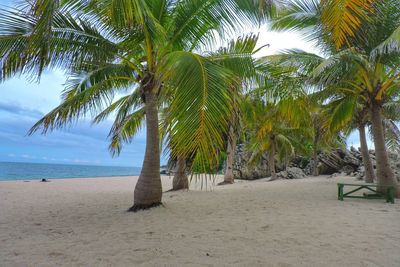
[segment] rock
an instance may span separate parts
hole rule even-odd
[[[336,177],[340,175],[339,173],[333,173],[332,175],[328,176],[328,178],[332,178]]]
[[[277,173],[277,177],[281,179],[288,179],[288,175],[287,171],[282,171]]]
[[[342,149],[335,149],[328,152],[319,153],[319,162],[318,166],[319,174],[324,175],[330,175],[334,177],[338,175],[350,175],[355,177],[358,179],[363,179],[365,171],[362,161],[362,156],[359,149],[353,147],[348,150]],[[264,155],[260,161],[256,164],[250,164],[250,160],[252,155],[252,151],[247,151],[245,145],[239,144],[237,147],[234,162],[234,175],[236,179],[245,179],[250,180],[262,178],[271,176],[268,166],[268,162],[267,155]],[[312,175],[312,171],[314,163],[313,160],[297,156],[286,163],[287,169],[283,171],[278,171],[284,169],[281,165],[277,164],[277,177],[284,179],[293,179],[305,177],[307,175]],[[389,151],[388,156],[390,160],[391,166],[398,180],[400,181],[400,154]],[[375,151],[371,150],[369,152],[373,166],[376,168]]]
[[[359,173],[357,174],[355,175],[357,176],[355,176],[357,180],[364,180],[364,175],[362,175]]]
[[[270,176],[270,172],[268,166],[268,162],[266,154],[262,158],[257,164],[251,164],[250,161],[252,156],[252,152],[247,150],[244,144],[238,144],[236,148],[236,152],[234,158],[233,170],[234,178],[237,179],[251,180],[258,179]]]
[[[309,164],[310,163],[310,159],[300,156],[296,156],[289,162],[288,167],[297,167],[304,170]]]
[[[359,167],[362,161],[358,157],[360,153],[353,148],[353,152],[347,150],[339,149],[335,149],[335,150],[328,152],[321,153],[319,156],[319,160],[322,165],[319,169],[319,174],[332,174],[336,172],[342,171],[345,166],[350,166],[346,167],[345,172],[349,174],[355,170]],[[352,170],[349,170],[351,166]]]
[[[344,164],[339,154],[335,152],[331,152],[329,153],[321,153],[319,156],[319,161],[324,164],[331,168],[333,170],[340,170]]]
[[[305,178],[306,176],[306,175],[303,171],[303,170],[297,167],[289,167],[284,171],[282,171],[277,173],[277,177],[281,179],[298,179]]]
[[[341,167],[341,172],[345,173],[347,175],[352,175],[350,174],[354,172],[354,167],[349,165],[347,165],[345,166],[342,168]]]
[[[306,176],[302,169],[295,167],[289,167],[291,168],[287,168],[286,173],[287,171],[287,179],[298,179],[305,178]]]

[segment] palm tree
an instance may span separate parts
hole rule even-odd
[[[326,148],[331,148],[333,142],[332,138],[332,134],[327,126],[327,122],[328,118],[326,112],[323,107],[314,103],[314,105],[310,105],[310,110],[312,130],[313,130],[312,151],[313,164],[312,167],[312,173],[315,177],[319,175],[319,171],[318,167],[319,163],[319,158],[318,156],[321,151]]]
[[[354,75],[343,77],[343,81],[348,83],[341,88],[353,91],[366,102],[374,140],[377,160],[377,170],[378,184],[387,186],[388,185],[396,186],[396,181],[393,172],[390,167],[386,151],[382,112],[382,105],[386,99],[394,95],[398,94],[398,89],[397,84],[399,81],[398,74],[395,73],[395,69],[391,69],[383,65],[381,60],[375,61],[369,61],[367,56],[357,54],[352,51],[346,51],[334,60],[342,60],[336,64],[330,63],[333,59],[332,57],[322,64],[333,64],[328,68],[324,68],[323,72],[317,68],[317,72],[325,78],[321,78],[326,81],[333,78],[332,76],[338,74],[332,74],[335,72],[334,68],[338,67],[342,64],[347,64],[355,68],[348,72]]]
[[[302,97],[284,96],[277,97],[273,92],[274,91],[281,93],[285,90],[279,90],[280,85],[275,84],[268,88],[259,88],[255,90],[256,96],[249,97],[244,105],[245,123],[248,133],[249,145],[252,151],[251,162],[256,163],[267,151],[268,157],[269,169],[271,173],[271,181],[277,180],[275,160],[282,161],[293,156],[295,152],[295,148],[301,148],[304,144],[299,136],[309,138],[311,133],[306,117],[308,116],[304,103],[306,103]],[[260,92],[268,92],[273,94],[262,98],[258,97]]]
[[[231,71],[197,51],[225,33],[230,31],[241,22],[259,18],[254,2],[235,0],[178,1],[154,0],[111,1],[105,0],[72,0],[68,1],[38,0],[27,1],[25,6],[1,10],[0,27],[0,53],[2,57],[0,68],[0,76],[3,81],[21,72],[39,78],[46,68],[60,68],[66,70],[69,77],[62,103],[34,125],[30,133],[40,130],[44,133],[65,126],[88,114],[99,115],[97,122],[116,109],[117,115],[110,135],[112,139],[111,149],[117,153],[120,149],[120,140],[130,142],[133,133],[137,132],[142,126],[140,118],[145,118],[146,138],[146,149],[141,173],[134,192],[134,204],[129,211],[135,211],[161,205],[162,191],[159,169],[160,163],[159,127],[158,108],[168,102],[171,121],[180,121],[173,132],[178,136],[172,146],[177,153],[189,155],[198,150],[212,160],[216,155],[215,150],[223,145],[223,137],[227,128],[227,118],[231,111],[232,93],[229,89],[237,84],[237,79]],[[113,103],[115,94],[126,94],[123,98]]]
[[[178,154],[176,162],[175,171],[175,172],[172,183],[172,191],[175,191],[185,189],[189,189],[189,181],[187,173],[187,159],[183,156],[179,156]]]
[[[316,54],[308,53],[298,49],[290,49],[271,56],[267,56],[262,59],[265,63],[276,67],[268,72],[275,78],[273,84],[279,85],[276,90],[279,90],[281,95],[301,94],[297,99],[304,103],[296,106],[303,107],[303,111],[297,111],[297,115],[306,111],[307,115],[302,115],[303,124],[309,127],[311,132],[311,140],[305,138],[304,142],[309,142],[309,147],[312,151],[307,149],[303,149],[302,153],[308,156],[311,156],[313,160],[312,173],[314,176],[318,176],[319,154],[321,151],[329,149],[337,145],[337,131],[330,130],[327,126],[329,115],[326,105],[323,105],[326,95],[321,93],[321,87],[313,82],[310,77],[314,70],[324,59]],[[283,96],[277,96],[280,98]]]
[[[275,24],[276,28],[309,30],[308,37],[317,39],[322,50],[331,56],[314,69],[313,79],[322,86],[328,87],[334,85],[341,90],[347,90],[355,93],[366,102],[370,118],[377,159],[377,176],[379,185],[398,187],[393,172],[390,167],[386,150],[382,114],[382,105],[386,99],[398,95],[399,91],[399,82],[400,76],[397,68],[400,54],[400,7],[392,1],[370,1],[369,6],[357,6],[360,15],[355,26],[352,22],[340,19],[340,12],[334,12],[324,20],[323,15],[326,10],[327,6],[316,1],[296,1]],[[353,28],[353,34],[346,33],[346,37],[340,41],[330,39],[335,35],[338,26],[334,26],[336,21],[342,21],[342,28]],[[358,1],[349,1],[353,4]],[[314,5],[306,5],[310,2]]]
[[[220,48],[214,56],[221,59],[220,64],[222,64],[236,74],[240,80],[240,85],[231,88],[235,97],[233,98],[231,115],[229,119],[228,130],[226,141],[226,163],[223,182],[219,183],[221,185],[234,183],[233,167],[237,138],[240,133],[241,117],[241,103],[244,98],[243,91],[248,90],[254,83],[257,77],[257,64],[254,58],[254,54],[261,50],[263,46],[256,49],[258,39],[258,35],[246,35],[248,36],[231,41],[226,48]],[[224,60],[226,54],[231,55],[236,55],[238,60],[234,61],[230,59]]]
[[[223,182],[219,183],[219,185],[232,184],[234,183],[234,175],[233,170],[235,151],[237,143],[237,130],[235,130],[235,125],[233,122],[229,127],[228,137],[226,151],[226,163]]]
[[[357,101],[358,96],[349,91],[339,93],[337,89],[334,89],[334,93],[330,97],[330,101],[328,110],[330,115],[328,124],[331,131],[343,131],[347,137],[354,129],[358,129],[359,134],[361,155],[365,171],[365,182],[372,183],[376,178],[369,152],[365,128],[369,122],[367,109],[366,108],[366,104],[360,101]]]

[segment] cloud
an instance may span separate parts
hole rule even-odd
[[[35,159],[38,157],[26,154],[24,154],[20,156],[25,159]]]
[[[16,103],[8,103],[0,102],[0,112],[5,112],[10,113],[16,115],[16,114],[21,115],[27,117],[34,118],[38,119],[44,116],[44,113],[38,110],[25,107],[22,106]]]
[[[123,166],[141,166],[143,158],[145,145],[145,134],[141,132],[132,144],[126,145],[120,156],[116,158],[112,158],[108,150],[109,141],[107,138],[112,122],[107,120],[98,125],[91,125],[91,121],[85,120],[79,121],[70,127],[52,132],[45,135],[38,133],[31,136],[27,136],[28,129],[39,119],[43,116],[42,112],[34,109],[28,108],[18,104],[0,102],[0,161],[8,161],[48,163],[89,164]]]

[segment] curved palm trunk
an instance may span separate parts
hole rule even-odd
[[[367,142],[365,129],[365,125],[359,125],[358,130],[359,130],[359,134],[361,151],[362,159],[365,171],[365,182],[369,183],[373,183],[376,178],[375,175],[371,159],[369,154]]]
[[[380,104],[374,101],[371,106],[370,113],[371,117],[372,129],[373,136],[375,148],[376,158],[376,169],[377,181],[378,185],[393,186],[395,187],[395,191],[399,191],[397,187],[397,182],[394,175],[393,171],[390,166],[385,143],[383,126],[382,121],[381,108]],[[377,187],[380,192],[385,192],[385,188],[381,188]],[[399,195],[396,196],[399,197]]]
[[[234,182],[233,166],[234,160],[234,156],[236,145],[236,137],[235,132],[233,126],[230,127],[227,149],[227,154],[226,167],[224,177],[224,181],[220,183],[220,185],[225,184],[233,184]]]
[[[186,172],[186,161],[185,157],[181,156],[178,156],[177,158],[177,162],[176,171],[173,180],[173,186],[172,191],[180,190],[189,188],[189,184],[188,179]]]
[[[275,169],[275,150],[276,152],[275,145],[275,141],[276,140],[272,139],[271,144],[268,161],[271,174],[271,178],[270,181],[278,180],[277,179],[277,177]]]
[[[139,210],[146,209],[160,205],[162,197],[162,188],[160,174],[160,162],[159,139],[158,111],[157,98],[153,92],[146,90],[145,95],[146,128],[146,147],[144,160],[139,178],[134,191],[134,205],[128,210],[135,212]]]

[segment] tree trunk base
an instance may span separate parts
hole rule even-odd
[[[217,184],[218,186],[223,185],[235,184],[234,183],[234,181],[223,181]]]
[[[156,203],[148,204],[147,205],[141,204],[135,204],[126,211],[129,212],[133,212],[135,213],[142,210],[147,210],[156,207],[158,207],[164,205],[160,202]]]
[[[171,191],[175,191],[182,190],[186,189],[187,191],[189,189],[189,185],[188,176],[187,178],[186,174],[181,175],[177,174],[179,175],[173,178],[173,187]]]

